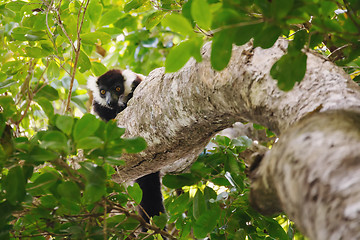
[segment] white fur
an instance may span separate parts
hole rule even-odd
[[[119,106],[123,106],[124,104],[127,100],[127,96],[131,93],[132,89],[132,84],[138,76],[141,80],[145,80],[145,76],[140,74],[137,74],[128,69],[121,72],[124,78],[124,92],[119,98],[118,102]],[[103,99],[100,95],[100,94],[97,83],[97,78],[90,76],[87,82],[87,87],[92,91],[94,99],[101,105],[109,108],[109,107],[106,103],[105,99]]]
[[[127,70],[122,71],[122,74],[124,78],[124,96],[126,96],[130,93],[131,93],[132,88],[132,84],[137,77],[137,74],[133,72],[132,71],[127,69]]]
[[[108,107],[106,103],[105,99],[104,99],[100,96],[100,92],[97,83],[97,78],[90,76],[87,82],[87,88],[92,91],[93,97],[97,103],[98,102],[101,105],[107,107]]]

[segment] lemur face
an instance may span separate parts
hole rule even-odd
[[[97,83],[97,88],[99,92],[99,96],[101,97],[100,103],[105,106],[111,108],[122,107],[120,106],[124,104],[121,102],[119,102],[119,99],[124,97],[123,96],[125,91],[124,86],[124,82],[125,80],[123,76],[119,70],[111,70],[106,73],[98,78]]]
[[[142,75],[136,74],[129,70],[119,71],[121,70],[111,70],[100,76],[97,80],[91,79],[88,81],[88,85],[89,89],[93,91],[94,100],[99,104],[110,109],[116,109],[118,113],[123,110],[127,106],[127,102],[129,101],[132,96],[133,92],[138,85],[142,80]]]

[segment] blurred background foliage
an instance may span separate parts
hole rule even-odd
[[[211,65],[216,71],[226,67],[231,56],[232,44],[241,45],[252,39],[255,47],[270,48],[279,36],[292,40],[285,55],[274,64],[271,73],[281,89],[288,91],[303,78],[306,70],[306,51],[313,49],[344,69],[354,81],[359,82],[360,50],[360,2],[356,0],[164,0],[115,0],[44,0],[12,1],[2,0],[0,6],[0,239],[133,239],[140,222],[134,208],[142,197],[137,185],[126,187],[112,182],[111,177],[115,172],[112,166],[125,164],[121,159],[121,152],[139,152],[147,146],[141,138],[129,139],[120,138],[124,131],[111,122],[105,124],[88,113],[91,105],[85,83],[89,77],[97,77],[113,68],[128,69],[147,75],[153,69],[164,66],[167,72],[178,71],[191,57],[202,62],[200,50],[204,43],[212,41]],[[137,238],[155,239],[161,237],[155,234],[168,224],[168,234],[180,239],[303,239],[285,215],[272,218],[261,216],[249,207],[248,196],[249,189],[245,162],[238,156],[252,141],[245,137],[234,139],[219,137],[214,140],[217,148],[203,152],[188,174],[164,176],[164,195],[168,215],[153,219],[153,228]],[[272,140],[263,144],[271,148]]]

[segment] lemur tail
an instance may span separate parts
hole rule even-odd
[[[152,217],[156,215],[160,215],[160,213],[165,213],[165,209],[163,203],[162,195],[161,190],[160,173],[159,171],[154,173],[149,174],[137,179],[136,181],[139,185],[143,192],[142,200],[141,200],[139,212],[146,222],[149,222],[149,217]]]

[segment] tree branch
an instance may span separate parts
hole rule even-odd
[[[308,52],[307,72],[301,84],[296,84],[293,90],[289,92],[283,92],[278,89],[276,81],[272,79],[269,73],[272,66],[286,51],[288,41],[281,39],[270,49],[253,48],[251,43],[238,47],[233,47],[233,56],[227,68],[220,72],[213,71],[210,64],[210,44],[206,45],[202,51],[204,61],[198,63],[192,59],[179,72],[171,74],[165,74],[163,68],[154,70],[137,88],[126,109],[117,116],[118,124],[127,128],[126,136],[143,136],[148,144],[148,148],[140,154],[123,154],[128,165],[118,169],[117,181],[127,181],[166,167],[166,171],[179,171],[185,168],[193,162],[209,141],[214,134],[238,121],[257,123],[267,127],[278,135],[287,128],[307,114],[313,111],[326,111],[332,109],[360,109],[360,93],[359,88],[343,70],[316,53]]]

